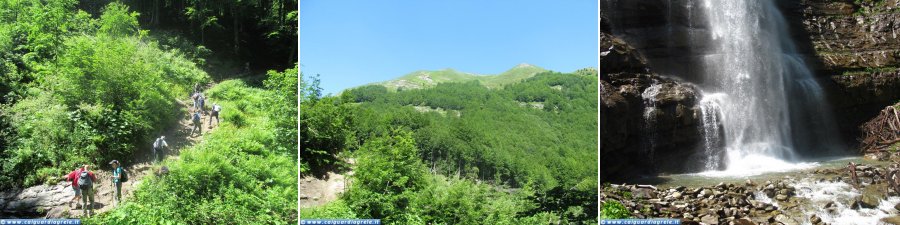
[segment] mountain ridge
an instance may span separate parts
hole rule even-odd
[[[525,63],[521,63],[499,74],[483,74],[464,72],[451,68],[447,68],[439,70],[418,70],[390,80],[366,84],[361,86],[376,85],[384,86],[392,91],[407,89],[419,89],[432,87],[440,83],[479,81],[485,86],[491,88],[497,88],[529,78],[541,72],[551,71],[540,67]]]

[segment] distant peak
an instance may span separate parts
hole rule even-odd
[[[521,63],[517,65],[513,68],[523,68],[536,67],[532,65],[527,63]]]

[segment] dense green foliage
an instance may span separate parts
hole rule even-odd
[[[273,146],[277,152],[287,152],[293,154],[293,158],[297,158],[298,140],[298,132],[297,128],[298,120],[297,113],[298,115],[298,68],[295,64],[294,68],[289,69],[282,72],[270,71],[267,74],[268,78],[264,82],[265,87],[270,90],[270,98],[269,103],[276,103],[271,105],[271,119],[273,120],[276,145]]]
[[[247,86],[239,80],[227,80],[208,91],[209,100],[223,106],[222,125],[206,136],[204,141],[181,152],[180,160],[165,162],[170,170],[170,174],[145,180],[136,191],[133,201],[127,202],[114,211],[92,221],[98,224],[188,224],[287,224],[296,222],[297,172],[294,148],[286,152],[277,133],[282,132],[276,128],[282,119],[276,117],[283,106],[271,102],[284,98],[276,89],[265,90]],[[280,83],[285,82],[290,83],[290,75],[295,74],[296,68],[278,73],[270,72],[268,82]]]
[[[2,64],[7,66],[2,70],[4,95],[1,118],[7,126],[2,130],[0,184],[4,187],[31,185],[54,179],[79,164],[94,164],[114,159],[122,159],[127,164],[132,154],[144,146],[158,133],[176,120],[175,97],[187,95],[187,91],[192,84],[208,80],[208,75],[179,53],[160,49],[155,42],[142,40],[135,16],[122,4],[110,4],[100,18],[94,19],[74,8],[74,1],[2,1],[0,28],[0,50],[4,51]]]
[[[390,223],[407,224],[478,224],[487,223],[514,224],[541,221],[582,222],[595,221],[597,217],[596,164],[596,126],[597,76],[547,72],[499,89],[490,89],[475,81],[463,83],[441,83],[432,88],[391,92],[383,86],[366,86],[346,91],[342,96],[318,98],[314,96],[301,103],[301,163],[307,163],[314,172],[317,167],[333,163],[349,150],[356,159],[350,191],[343,196],[342,205],[332,205],[311,209],[311,215],[300,214],[305,218],[348,209],[360,218],[381,218]]]
[[[350,106],[346,104],[341,104],[342,101],[333,97],[320,99],[313,91],[308,93],[314,93],[306,96],[300,106],[300,141],[301,160],[300,171],[305,172],[311,168],[316,168],[316,171],[309,171],[315,174],[321,174],[333,164],[338,163],[337,155],[343,150],[348,148],[352,137],[350,111]]]
[[[596,161],[587,159],[596,159],[596,116],[596,77],[554,73],[544,73],[517,84],[506,86],[503,90],[495,91],[484,87],[475,82],[442,84],[430,89],[412,90],[388,94],[376,88],[354,89],[346,93],[351,96],[381,96],[354,99],[375,98],[368,102],[362,102],[353,115],[360,142],[364,142],[367,138],[383,135],[389,130],[385,127],[400,126],[413,130],[420,151],[420,157],[430,163],[429,168],[445,175],[459,174],[463,176],[518,187],[529,185],[540,190],[546,190],[556,186],[574,187],[581,183],[595,183]],[[446,113],[427,112],[429,109],[442,110]]]
[[[136,162],[155,137],[176,126],[185,114],[177,99],[185,100],[194,85],[213,82],[202,66],[210,50],[172,32],[151,32],[140,27],[147,24],[143,13],[133,11],[134,7],[150,1],[116,1],[64,0],[44,1],[0,0],[0,142],[0,190],[59,181],[59,177],[81,164],[103,165],[111,159],[119,159],[126,167]],[[249,85],[241,80],[225,80],[205,92],[209,103],[219,103],[223,108],[220,125],[194,145],[178,150],[180,156],[162,163],[170,169],[167,175],[149,175],[131,182],[140,183],[129,198],[111,211],[85,220],[86,224],[289,224],[297,223],[297,84],[297,64],[285,53],[278,63],[255,65],[256,68],[293,67],[282,72],[270,71]],[[234,51],[242,41],[272,40],[263,44],[249,44],[257,50],[234,53],[239,56],[291,51],[296,39],[295,17],[296,8],[283,1],[233,1],[223,4],[206,1],[151,1],[164,4],[157,7],[156,14],[185,15],[189,12],[172,10],[190,3],[191,12],[191,21],[206,20],[205,28],[215,27],[214,18],[222,17],[223,10],[241,4],[242,9],[269,7],[266,11],[281,10],[279,22],[272,22],[272,14],[256,24],[270,24],[268,28],[249,26],[267,32],[258,38],[235,35],[236,39],[223,39],[215,35],[205,38],[208,43],[234,42]],[[260,11],[241,11],[248,21],[260,19],[254,16]],[[162,23],[154,22],[149,27],[161,30]],[[237,74],[217,74],[217,79]],[[278,45],[269,49],[259,46]],[[112,202],[102,202],[109,207]]]
[[[619,219],[630,218],[630,213],[626,207],[617,201],[613,200],[608,201],[603,203],[603,206],[600,213],[600,219]]]

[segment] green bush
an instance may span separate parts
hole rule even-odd
[[[351,208],[348,207],[345,201],[340,199],[322,206],[310,208],[311,209],[300,209],[300,217],[303,218],[330,219],[351,219],[358,218]]]
[[[600,219],[617,219],[630,218],[631,214],[626,207],[617,201],[613,200],[607,200],[603,205],[600,214]]]
[[[353,179],[354,187],[346,193],[348,205],[360,216],[366,218],[380,218],[387,222],[401,221],[403,213],[408,210],[407,206],[415,197],[416,192],[427,185],[425,178],[426,168],[418,158],[414,140],[408,132],[396,130],[392,136],[373,140],[361,147]]]

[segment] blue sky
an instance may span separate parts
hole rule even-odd
[[[511,68],[520,63],[527,63],[560,72],[569,72],[586,67],[597,67],[598,56],[597,1],[486,1],[464,0],[442,1],[433,0],[415,1],[388,0],[384,1],[302,0],[300,4],[300,68],[305,76],[320,75],[322,87],[325,93],[336,93],[348,88],[395,78],[417,70],[435,70],[453,68],[459,71],[481,74],[498,74]]]

